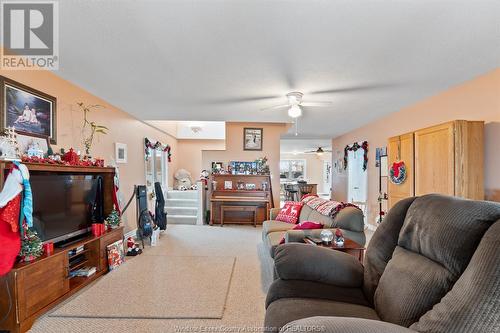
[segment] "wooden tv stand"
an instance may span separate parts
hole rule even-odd
[[[93,281],[97,279],[108,271],[106,246],[118,240],[123,239],[123,226],[109,231],[98,237],[90,235],[62,248],[55,248],[53,254],[48,256],[44,255],[30,263],[17,263],[8,274],[0,277],[0,320],[7,315],[6,319],[0,323],[0,331],[17,332],[25,332],[29,330],[36,319],[62,301]],[[50,172],[80,174],[99,174],[103,176],[104,200],[104,212],[106,216],[112,210],[112,191],[114,172],[114,168],[80,167],[70,167],[58,165],[26,164],[31,173],[44,172]],[[69,272],[73,269],[77,269],[84,266],[94,266],[97,270],[95,274],[89,277],[69,277]],[[83,245],[85,250],[77,255],[84,258],[77,263],[70,266],[70,259],[76,259],[76,256],[70,256],[69,251]],[[0,162],[0,184],[3,188],[3,182],[8,171],[13,166],[8,162]]]
[[[108,271],[106,246],[123,238],[123,227],[110,230],[100,237],[89,236],[64,248],[56,248],[53,254],[48,256],[42,256],[33,262],[16,264],[13,270],[8,274],[0,278],[0,313],[2,318],[10,310],[6,321],[0,324],[0,330],[6,330],[12,332],[25,332],[30,329],[34,321],[40,316],[65,299],[83,287],[87,285]],[[69,278],[69,271],[84,266],[96,266],[97,273],[89,277],[77,277]],[[86,258],[81,262],[71,268],[69,251],[81,245],[85,246],[84,252],[77,255]],[[6,281],[9,287],[10,299],[6,287]]]

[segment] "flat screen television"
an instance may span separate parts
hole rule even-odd
[[[91,229],[91,224],[97,222],[103,222],[103,200],[102,177],[94,175],[80,175],[45,173],[31,173],[30,180],[33,196],[33,225],[43,242],[52,242],[56,243],[87,234]]]

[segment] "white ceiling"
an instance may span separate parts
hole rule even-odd
[[[285,93],[295,90],[303,92],[305,101],[330,100],[334,104],[327,108],[306,108],[299,124],[300,138],[331,138],[500,66],[500,1],[470,0],[355,1],[349,0],[299,0],[281,1],[259,0],[180,0],[172,1],[100,0],[60,0],[60,75],[143,120],[240,121],[289,121],[285,110],[263,112],[258,109],[285,102]]]

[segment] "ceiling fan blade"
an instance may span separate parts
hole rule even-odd
[[[279,109],[284,108],[288,108],[291,106],[287,104],[283,104],[281,105],[277,105],[265,108],[262,108],[259,110],[263,111],[267,111]]]
[[[232,97],[216,99],[199,100],[198,102],[206,104],[229,104],[247,102],[257,101],[264,100],[280,98],[284,97],[280,95],[269,95],[267,96],[260,96],[238,97]]]
[[[394,85],[395,84],[380,83],[382,84],[371,84],[347,87],[342,87],[338,88],[321,90],[313,91],[309,92],[309,94],[326,94],[345,93],[361,91],[365,91],[383,88],[390,87]]]
[[[312,107],[327,107],[333,105],[333,103],[329,101],[322,101],[314,102],[310,101],[312,102],[304,102],[300,104],[301,106]]]

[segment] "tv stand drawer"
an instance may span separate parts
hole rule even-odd
[[[67,266],[67,259],[64,253],[43,259],[43,264],[29,266],[19,271],[17,278],[17,284],[19,299],[19,319],[23,320],[30,316],[59,298],[69,291],[69,281],[67,278],[68,273]]]

